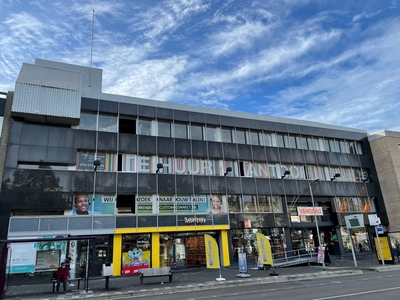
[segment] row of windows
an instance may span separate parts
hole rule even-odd
[[[141,156],[132,154],[97,153],[97,159],[100,160],[100,166],[97,167],[97,171],[114,172],[118,171],[122,172],[143,173],[156,173],[158,164],[162,163],[163,168],[158,171],[164,174],[191,175],[221,176],[269,178],[274,178],[301,179],[305,180],[310,179],[331,180],[334,174],[340,173],[340,177],[336,178],[337,181],[352,182],[364,182],[369,181],[368,170],[360,168],[340,167],[334,167],[311,165],[269,163],[244,161],[232,161],[186,158],[163,157],[151,156]],[[66,170],[93,171],[93,163],[95,154],[91,152],[82,151],[77,153],[77,158],[76,165],[72,166],[46,166],[53,169]],[[18,168],[31,169],[43,168],[43,165],[31,165],[19,164]],[[225,174],[227,168],[231,168],[229,172]]]
[[[361,142],[355,141],[339,139],[331,139],[319,137],[304,136],[278,133],[220,127],[207,125],[206,126],[195,124],[172,123],[170,122],[150,120],[132,120],[120,118],[112,116],[81,113],[79,129],[126,133],[152,136],[171,137],[175,138],[212,141],[220,142],[279,147],[308,150],[327,151],[342,153],[362,154]]]

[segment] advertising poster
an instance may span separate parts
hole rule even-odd
[[[136,199],[137,205],[137,213],[140,214],[152,214],[153,212],[153,196],[151,195],[138,195]]]
[[[191,214],[193,213],[192,196],[190,195],[186,195],[188,196],[180,196],[176,197],[175,202],[176,200],[176,210],[178,214]]]
[[[238,253],[238,264],[239,272],[242,273],[247,273],[247,262],[246,253],[240,252],[242,253]]]
[[[209,206],[206,212],[207,213],[217,214],[226,213],[227,209],[226,211],[227,204],[226,206],[226,198],[225,196],[217,195],[210,195],[212,196],[208,196],[209,202],[208,200]]]
[[[159,195],[158,199],[159,213],[162,214],[174,214],[175,212],[175,197],[173,196],[167,196]]]
[[[213,237],[209,235],[205,234],[204,236],[206,252],[206,260],[207,268],[211,268],[215,269],[216,268],[220,268],[219,250],[218,247],[217,243]]]
[[[7,273],[29,273],[35,271],[36,257],[36,253],[37,243],[11,243],[9,250],[7,264]]]
[[[209,197],[208,197],[204,195],[195,195],[193,199],[194,207],[194,212],[197,214],[203,214],[208,213],[209,209]]]
[[[138,274],[140,271],[140,269],[149,268],[150,266],[150,240],[148,236],[139,236],[136,240],[131,242],[130,244],[123,248],[122,259],[122,275],[127,275]]]
[[[319,247],[318,250],[317,262],[323,264],[324,260],[325,251],[325,247]]]
[[[74,215],[87,215],[114,214],[115,212],[116,198],[114,194],[95,194],[95,199],[93,203],[92,199],[94,194],[88,193],[76,193],[74,196],[74,201],[72,213]]]

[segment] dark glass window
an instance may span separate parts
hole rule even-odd
[[[151,121],[147,120],[139,120],[139,124],[138,133],[140,135],[151,135]]]
[[[79,128],[79,129],[92,130],[96,130],[97,116],[98,115],[94,114],[81,113]]]
[[[158,121],[158,136],[167,137],[171,137],[171,124],[167,122],[162,122]]]
[[[222,140],[223,142],[232,143],[232,131],[229,129],[224,129],[223,127],[222,132]]]
[[[217,129],[218,128],[214,127],[207,126],[206,129],[206,140],[209,141],[218,141],[217,130]]]
[[[246,143],[245,136],[245,131],[241,130],[236,130],[236,143],[240,144],[244,144]]]
[[[183,124],[174,124],[173,129],[174,127],[174,137],[176,138],[187,139],[187,126]]]
[[[191,125],[190,128],[191,139],[199,140],[203,140],[203,133],[202,126],[198,125]]]

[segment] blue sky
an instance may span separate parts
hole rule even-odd
[[[399,113],[400,105],[400,3],[395,0],[336,1],[278,0],[174,0],[162,1],[150,0],[132,1],[38,0],[34,1],[12,0],[0,0],[0,91],[14,90],[14,83],[23,62],[32,63],[38,58],[89,66],[92,25],[92,11],[95,10],[93,66],[103,69],[103,92],[238,111],[307,120],[367,130],[371,134],[384,129],[400,131]]]

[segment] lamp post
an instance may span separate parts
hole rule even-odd
[[[312,189],[312,185],[315,181],[316,182],[320,180],[318,178],[308,182],[309,186],[310,193],[311,197],[312,204],[314,216],[314,220],[316,228],[317,233],[317,237],[319,245],[318,247],[318,251],[321,251],[320,253],[322,254],[321,243],[321,241],[319,229],[318,222],[314,200]],[[325,265],[324,256],[322,260],[323,270],[325,270]]]
[[[286,170],[282,176],[281,175],[281,179],[284,179],[285,177],[290,175],[291,174],[289,170]]]

